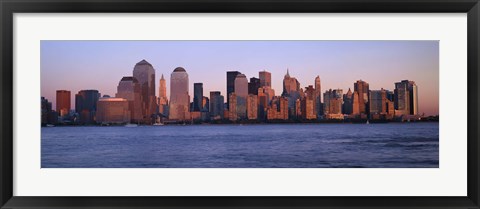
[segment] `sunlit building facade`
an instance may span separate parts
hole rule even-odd
[[[226,86],[226,90],[227,104],[227,108],[229,108],[229,97],[230,93],[234,92],[235,90],[235,80],[238,74],[242,74],[240,72],[236,71],[227,71],[226,78],[227,83]]]
[[[359,107],[358,105],[359,113],[362,114],[368,114],[369,112],[369,93],[370,93],[369,89],[369,85],[367,82],[360,80],[359,80],[354,83],[354,91],[358,93],[359,102],[358,103]]]
[[[57,90],[56,93],[56,110],[60,117],[68,116],[71,108],[71,92],[66,90]]]
[[[123,98],[102,97],[98,100],[97,105],[97,114],[96,119],[97,123],[106,124],[120,124],[129,123],[131,119],[130,118],[130,113],[128,105],[128,100]]]
[[[117,87],[117,92],[115,97],[120,98],[126,99],[129,104],[129,110],[131,114],[130,118],[132,123],[138,123],[143,122],[142,99],[142,94],[140,85],[135,77],[129,76],[124,76],[120,81]]]
[[[168,100],[166,92],[167,92],[166,81],[164,78],[164,77],[163,73],[159,82],[159,92],[158,103],[159,113],[163,115],[164,116],[168,117]]]
[[[138,82],[140,86],[141,92],[141,102],[142,118],[143,122],[149,124],[153,123],[152,115],[157,113],[157,104],[155,90],[156,92],[155,83],[155,71],[152,65],[145,60],[142,60],[135,65],[133,72],[133,76]]]
[[[177,67],[171,74],[170,89],[170,96],[169,115],[169,119],[176,120],[188,120],[190,117],[189,113],[190,99],[188,86],[189,84],[189,78],[187,73],[185,69],[181,67]]]
[[[248,86],[248,81],[245,75],[243,74],[238,74],[235,80],[235,94],[237,97],[236,101],[237,107],[236,106],[237,115],[238,119],[246,119],[247,117],[247,110],[246,106],[247,106]]]
[[[257,120],[258,118],[258,104],[257,95],[249,94],[247,98],[247,118],[250,120]]]

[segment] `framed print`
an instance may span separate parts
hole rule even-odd
[[[138,2],[128,1],[1,1],[2,20],[1,151],[0,203],[2,208],[212,208],[309,208],[478,208],[478,59],[479,5],[477,0],[457,1],[320,1],[184,1],[178,2],[155,0]]]

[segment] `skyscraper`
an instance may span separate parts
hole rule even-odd
[[[229,104],[229,117],[228,115],[229,120],[234,121],[238,120],[237,102],[237,98],[238,98],[235,92],[231,92],[229,96],[230,103]]]
[[[257,95],[249,94],[247,98],[247,118],[250,120],[254,120],[258,119],[258,99]]]
[[[360,80],[359,80],[354,83],[354,91],[358,93],[359,101],[359,107],[358,107],[360,114],[367,114],[368,116],[369,110],[368,111],[369,106],[368,102],[369,96],[369,85],[367,82]]]
[[[248,81],[245,75],[243,74],[238,74],[235,80],[235,93],[237,97],[236,101],[237,105],[236,109],[237,111],[237,116],[239,119],[243,119],[247,118],[247,114],[246,110],[247,110],[246,106],[247,106],[248,86]]]
[[[295,77],[291,77],[289,73],[289,71],[287,68],[287,72],[284,77],[283,82],[283,89],[282,96],[287,97],[288,99],[288,106],[290,113],[295,113],[291,115],[296,115],[295,111],[296,107],[296,100],[301,98],[300,97],[300,84],[296,78]],[[301,106],[297,107],[300,108],[300,107]]]
[[[317,117],[315,109],[316,108],[315,101],[315,90],[313,86],[311,85],[305,88],[305,93],[306,95],[303,99],[302,97],[301,106],[302,118],[305,119],[309,120],[312,119],[316,119]]]
[[[323,104],[324,112],[326,118],[335,119],[342,119],[343,117],[342,113],[343,95],[343,90],[341,89],[330,89],[324,93],[324,106]]]
[[[131,116],[130,115],[131,122],[136,123],[143,122],[142,100],[140,83],[139,85],[137,79],[131,76],[124,76],[120,81],[117,87],[117,92],[115,97],[120,98],[126,99],[128,102],[128,106]]]
[[[190,118],[189,111],[189,104],[190,104],[189,100],[190,96],[189,95],[188,88],[189,80],[188,75],[184,68],[178,67],[174,69],[171,75],[170,90],[171,91],[170,96],[169,119],[178,120],[186,120]]]
[[[323,110],[321,102],[321,83],[320,78],[318,75],[315,79],[315,103],[316,107],[315,108],[315,113],[318,115],[316,116],[323,115]]]
[[[202,104],[203,96],[203,83],[194,83],[194,92],[193,107],[193,111],[201,111],[203,108]]]
[[[387,106],[386,92],[383,88],[380,90],[371,90],[370,93],[369,104],[370,102],[370,115],[377,114],[386,114],[387,109],[386,104]]]
[[[212,119],[213,120],[222,119],[224,114],[224,98],[220,93],[219,91],[211,91],[210,94],[210,106],[209,104],[210,110],[210,116]]]
[[[148,123],[153,123],[152,119],[152,115],[156,113],[157,107],[155,89],[155,71],[152,65],[145,60],[142,60],[135,65],[133,72],[133,76],[138,82],[140,86],[141,92],[142,110],[142,114],[143,122]]]
[[[165,81],[164,76],[163,73],[159,82],[159,96],[158,101],[159,109],[159,113],[163,114],[164,116],[168,116],[168,100],[166,92],[166,79]]]
[[[271,77],[271,73],[265,70],[264,71],[260,71],[259,74],[260,84],[262,87],[266,86],[271,88],[271,81],[272,83]]]
[[[95,118],[97,107],[97,102],[100,96],[100,93],[96,90],[81,90],[75,96],[75,110],[78,114],[80,118],[80,123],[89,124],[90,124],[95,122]]]
[[[395,83],[395,91],[394,89],[395,99],[394,104],[397,111],[396,115],[417,115],[418,113],[418,89],[414,81],[403,80],[400,82]]]
[[[226,88],[227,106],[229,109],[229,97],[230,93],[234,92],[235,90],[235,85],[234,83],[237,75],[241,73],[237,71],[227,71],[227,86]]]
[[[346,94],[343,95],[344,104],[343,105],[343,113],[349,115],[353,113],[353,94],[350,88],[349,88]]]
[[[63,117],[68,115],[71,108],[71,92],[66,90],[57,90],[56,93],[56,111],[58,112],[59,116]]]
[[[258,95],[258,90],[260,87],[260,79],[253,77],[251,79],[250,77],[250,82],[248,84],[248,94]]]

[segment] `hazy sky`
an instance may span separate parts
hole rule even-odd
[[[349,87],[353,90],[353,83],[360,79],[369,83],[371,91],[382,88],[394,90],[394,83],[403,80],[414,80],[418,87],[419,113],[438,114],[439,92],[439,48],[438,41],[41,41],[41,95],[51,101],[55,110],[55,91],[61,89],[70,90],[72,94],[72,109],[74,109],[74,95],[84,89],[97,89],[102,94],[115,95],[118,83],[123,76],[131,76],[135,64],[144,59],[152,64],[156,72],[156,95],[158,96],[159,79],[163,73],[167,83],[167,95],[170,90],[170,75],[177,66],[184,67],[189,75],[190,94],[193,99],[193,83],[202,82],[204,86],[204,95],[209,96],[209,91],[221,91],[225,96],[226,88],[226,71],[240,71],[249,77],[258,77],[258,72],[266,70],[272,73],[272,85],[277,95],[281,94],[283,78],[288,67],[291,76],[296,77],[303,88],[309,85],[314,85],[314,77],[320,75],[322,92],[331,88],[342,88],[345,94]]]

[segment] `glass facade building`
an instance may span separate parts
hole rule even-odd
[[[181,67],[177,67],[171,74],[170,89],[170,96],[169,115],[169,119],[176,120],[187,120],[190,118],[189,111],[190,102],[189,89],[188,87],[189,83],[189,78],[187,73],[185,69]]]

